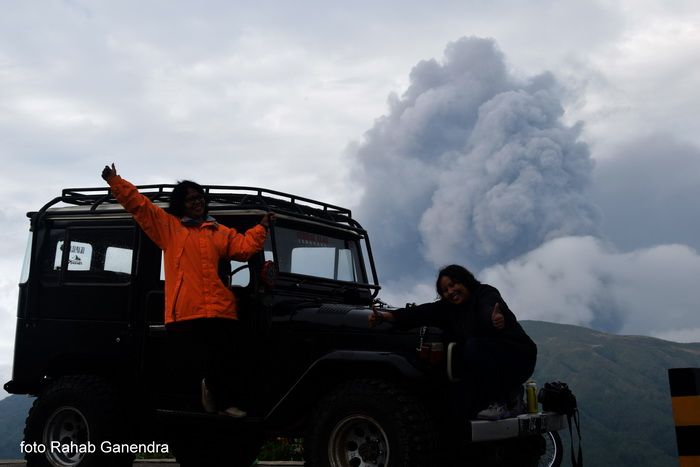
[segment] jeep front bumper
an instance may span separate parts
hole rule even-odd
[[[516,417],[493,421],[487,420],[470,420],[472,442],[492,441],[531,435],[553,431],[557,431],[565,427],[566,419],[566,415],[553,412],[545,412],[536,414],[524,414]]]

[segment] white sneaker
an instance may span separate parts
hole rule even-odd
[[[225,415],[234,418],[243,418],[247,416],[247,412],[244,411],[235,407],[230,407],[225,410],[218,413],[221,415]]]
[[[201,399],[202,405],[205,411],[209,413],[213,413],[216,412],[216,405],[213,397],[207,387],[204,379],[202,379],[201,384]]]
[[[477,415],[477,419],[486,420],[499,420],[507,418],[511,416],[511,413],[508,409],[506,403],[492,403],[489,407],[481,411]]]

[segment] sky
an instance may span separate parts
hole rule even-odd
[[[700,204],[700,130],[696,114],[700,106],[700,8],[696,1],[625,0],[611,1],[390,1],[322,2],[154,1],[0,0],[0,159],[2,163],[0,255],[0,380],[10,380],[18,286],[28,229],[27,211],[36,210],[66,187],[102,186],[101,167],[114,161],[120,174],[137,184],[170,183],[186,177],[207,184],[260,186],[347,206],[370,233],[384,299],[394,305],[435,300],[434,279],[439,267],[452,263],[467,265],[483,281],[498,287],[518,318],[576,324],[618,334],[638,334],[685,342],[700,342]]]

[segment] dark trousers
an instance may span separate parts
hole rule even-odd
[[[469,415],[473,415],[480,410],[493,402],[503,402],[507,401],[517,394],[518,389],[532,374],[535,368],[537,351],[534,344],[514,341],[502,338],[472,338],[463,343],[461,355],[464,372],[464,378],[452,388],[457,394],[456,400],[464,400],[467,406],[459,407],[460,411],[465,410]]]
[[[247,391],[246,382],[245,361],[242,357],[244,348],[244,336],[240,324],[237,320],[218,318],[201,318],[197,319],[171,323],[167,327],[169,337],[178,350],[177,354],[183,356],[187,371],[205,379],[208,388],[215,400],[220,411],[232,406],[245,408]]]

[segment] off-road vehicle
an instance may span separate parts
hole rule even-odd
[[[370,330],[367,320],[380,290],[368,235],[346,208],[270,190],[246,187],[204,186],[210,211],[220,223],[243,231],[256,224],[265,212],[278,214],[263,251],[245,263],[222,263],[220,277],[235,290],[241,319],[247,331],[244,374],[230,375],[250,387],[248,417],[241,419],[206,413],[202,410],[198,362],[171,343],[163,321],[164,282],[161,252],[105,188],[67,189],[36,212],[30,212],[30,234],[20,286],[12,380],[4,385],[7,392],[37,396],[26,422],[23,447],[29,467],[130,466],[136,453],[160,452],[165,443],[183,466],[226,465],[250,466],[266,436],[304,437],[304,458],[308,467],[424,467],[479,465],[505,460],[513,465],[541,465],[559,465],[562,449],[557,431],[563,427],[563,416],[549,412],[495,421],[470,421],[454,409],[454,344],[444,341],[441,329],[399,330],[388,322]],[[138,189],[160,206],[167,207],[173,185],[147,185]]]

